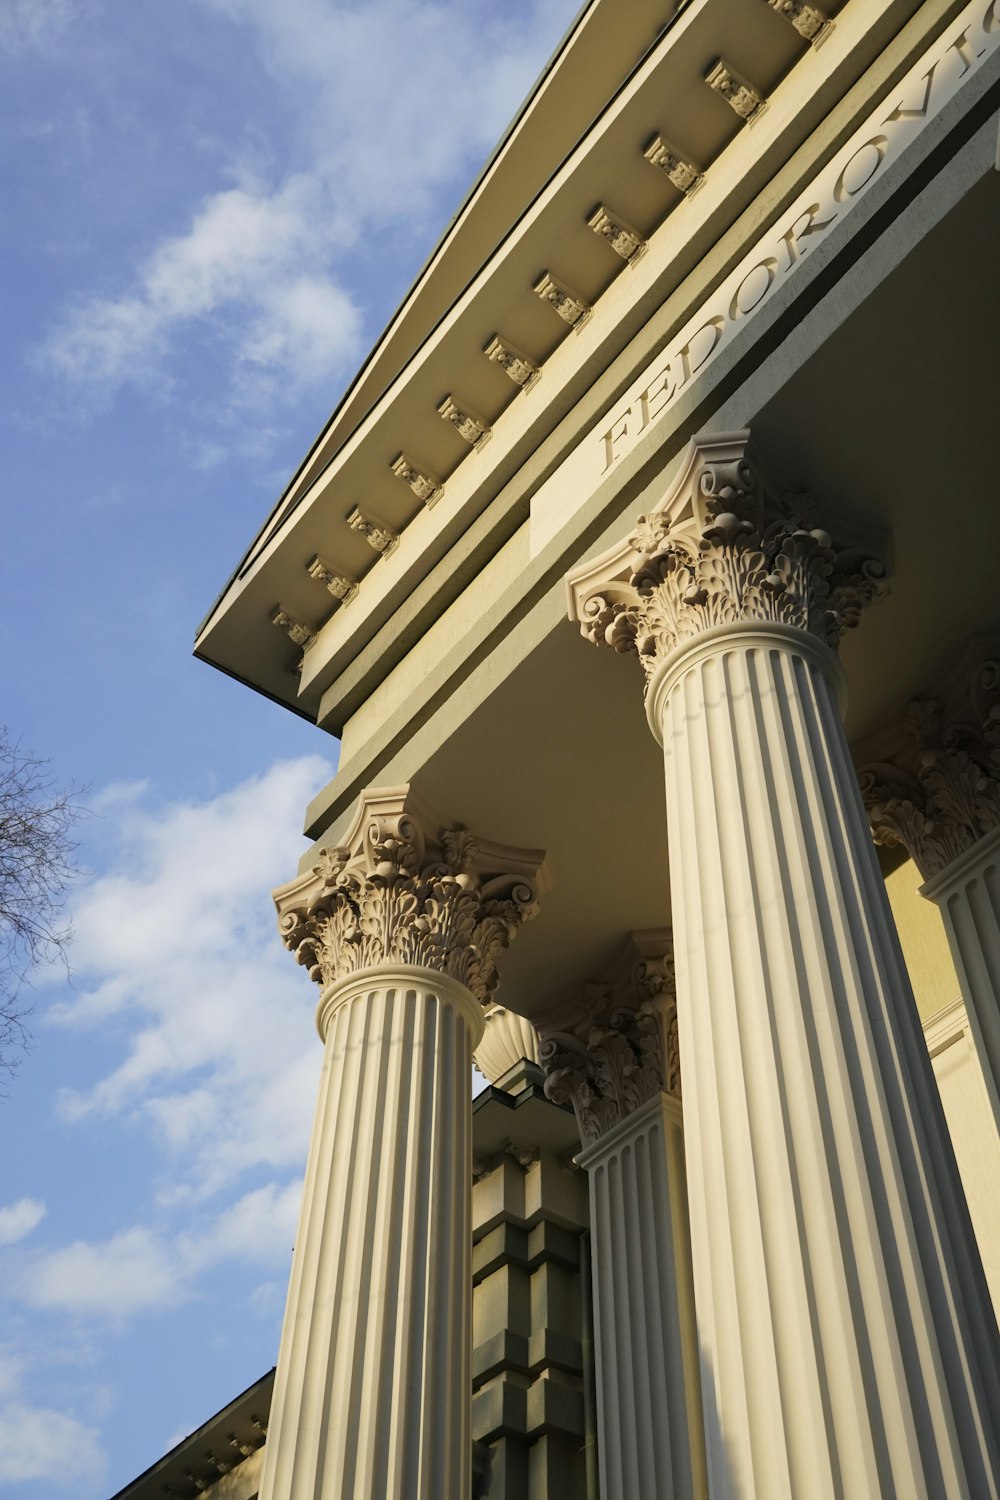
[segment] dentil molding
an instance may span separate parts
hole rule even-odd
[[[541,851],[516,849],[478,839],[464,827],[443,825],[409,786],[366,791],[344,845],[320,850],[316,866],[274,892],[282,940],[323,988],[363,968],[401,964],[434,970],[460,981],[484,1006],[492,1001],[498,982],[496,962],[524,922],[536,913],[544,855]]]
[[[730,434],[697,436],[690,442],[679,477],[663,500],[617,548],[572,570],[567,578],[571,616],[589,641],[640,657],[648,684],[674,649],[713,627],[746,622],[797,627],[835,648],[843,631],[857,624],[866,605],[886,593],[886,567],[867,547],[838,545],[822,525],[809,495],[785,493],[764,477],[749,448],[748,430]]]

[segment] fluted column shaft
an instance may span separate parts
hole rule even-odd
[[[998,1131],[1000,1127],[1000,829],[985,836],[924,885],[922,893],[939,906],[966,1005],[971,1030]]]
[[[658,1093],[576,1157],[589,1176],[598,1407],[598,1446],[601,1500],[701,1500],[707,1494],[698,1382],[697,1338],[693,1320],[690,1240],[688,1231],[681,1108],[678,1100]]]
[[[838,711],[838,665],[831,651],[803,629],[748,623],[711,627],[664,658],[651,679],[647,708],[665,754],[673,922],[694,1270],[711,1500],[857,1500],[891,1495],[913,1500],[980,1500],[1000,1494],[1000,1389],[995,1322]]]
[[[467,1500],[471,1486],[470,1380],[471,1313],[471,1054],[482,1033],[482,1010],[468,988],[450,976],[419,967],[390,965],[359,971],[325,989],[318,1011],[325,1054],[272,1404],[260,1500]]]

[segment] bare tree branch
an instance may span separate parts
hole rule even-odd
[[[0,1075],[13,1073],[30,1038],[25,1022],[33,1007],[23,992],[30,975],[40,964],[66,959],[72,929],[62,920],[68,884],[76,873],[73,858],[77,845],[70,833],[81,810],[74,790],[59,790],[47,762],[27,752],[0,725]]]

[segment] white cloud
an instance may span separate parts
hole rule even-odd
[[[78,1241],[36,1257],[30,1263],[22,1281],[23,1293],[32,1306],[121,1319],[146,1308],[163,1308],[176,1302],[182,1293],[178,1268],[156,1236],[147,1229],[140,1227],[124,1230],[102,1244]]]
[[[40,1200],[24,1197],[10,1205],[0,1208],[0,1245],[10,1245],[24,1238],[40,1223],[46,1212],[46,1205]]]
[[[470,179],[523,95],[538,60],[538,32],[555,39],[566,21],[562,0],[530,0],[515,9],[410,0],[200,0],[200,4],[248,31],[281,111],[294,119],[293,163],[284,176],[267,183],[239,161],[229,164],[236,182],[206,195],[185,229],[171,233],[120,290],[78,302],[51,333],[41,352],[42,364],[96,395],[129,384],[161,384],[182,333],[196,321],[220,340],[235,369],[231,395],[233,405],[254,405],[328,382],[361,354],[361,311],[349,290],[363,270],[369,237],[393,228],[423,240],[442,207],[432,208],[435,193],[446,186],[454,194]]]
[[[302,1191],[302,1180],[297,1178],[280,1187],[274,1182],[248,1193],[221,1213],[207,1232],[201,1235],[186,1235],[180,1240],[180,1253],[186,1265],[192,1272],[228,1259],[242,1259],[257,1263],[287,1267],[293,1246]]]
[[[124,1056],[89,1088],[63,1094],[60,1107],[65,1118],[122,1114],[144,1121],[173,1164],[169,1182],[160,1189],[164,1201],[201,1196],[233,1183],[240,1173],[258,1166],[302,1169],[318,1078],[321,1053],[312,1021],[314,989],[279,942],[270,890],[294,874],[302,807],[332,771],[319,756],[283,763],[208,801],[150,808],[147,794],[119,789],[111,872],[94,879],[76,893],[72,912],[77,993],[48,1012],[57,1024],[107,1029],[110,1040],[125,1034]]]
[[[169,1310],[190,1297],[200,1274],[230,1260],[286,1270],[290,1262],[302,1189],[300,1177],[280,1185],[274,1181],[247,1193],[215,1214],[205,1217],[202,1226],[165,1233],[140,1224],[121,1231],[102,1241],[78,1241],[25,1258],[9,1285],[30,1305],[37,1308],[121,1324],[137,1313]],[[4,1390],[4,1366],[0,1359],[0,1391]]]
[[[48,364],[62,375],[110,388],[149,379],[179,329],[194,320],[233,314],[232,353],[236,361],[278,370],[297,384],[324,378],[358,350],[359,314],[348,296],[323,268],[337,229],[332,215],[317,201],[317,184],[299,175],[272,194],[254,183],[231,188],[207,198],[186,231],[165,241],[140,269],[135,287],[123,296],[93,299],[76,307],[53,333],[43,354]]]
[[[0,1483],[40,1481],[69,1486],[78,1494],[100,1484],[106,1472],[106,1457],[96,1431],[65,1412],[16,1402],[0,1406]]]
[[[314,163],[352,213],[405,220],[417,209],[427,211],[429,193],[446,181],[461,186],[494,143],[524,95],[538,65],[539,33],[556,39],[566,25],[567,11],[561,0],[531,0],[517,7],[444,3],[440,0],[285,0],[279,7],[270,0],[202,0],[203,4],[249,27],[264,66],[283,87],[294,86],[301,102],[301,129]]]

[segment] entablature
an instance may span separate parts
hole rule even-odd
[[[659,309],[709,256],[737,219],[759,202],[763,225],[831,154],[872,98],[862,84],[832,131],[818,129],[920,2],[825,4],[826,26],[808,39],[788,9],[762,0],[696,0],[685,8],[438,326],[282,524],[260,545],[201,630],[196,653],[284,703],[338,731],[335,683],[368,645],[502,492],[508,509],[525,516],[532,489],[545,477],[532,458]],[[763,102],[748,117],[706,79],[722,60],[733,78],[752,80]],[[561,286],[582,308],[573,322],[550,298],[549,284]],[[276,610],[302,627],[305,649],[274,626]],[[794,156],[797,168],[778,201],[765,192]],[[518,373],[496,357],[497,340],[528,362]],[[343,593],[332,592],[313,567],[318,556]],[[610,400],[635,371],[623,370]],[[951,14],[948,4],[923,8]],[[675,327],[691,309],[681,306]]]

